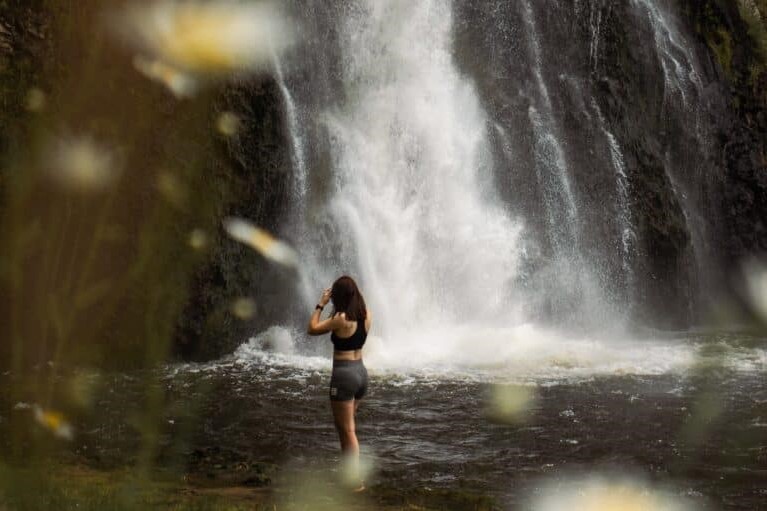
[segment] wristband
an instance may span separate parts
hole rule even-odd
[[[315,307],[316,310],[322,311],[324,308],[324,306],[320,306],[318,303]]]

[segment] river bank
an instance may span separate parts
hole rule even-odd
[[[4,482],[0,495],[0,502],[14,509],[68,509],[89,510],[155,509],[227,511],[249,510],[253,511],[300,510],[345,509],[356,511],[375,509],[384,511],[407,510],[465,510],[488,511],[500,509],[493,500],[483,495],[461,490],[412,490],[404,492],[397,488],[376,485],[361,493],[353,493],[326,478],[303,478],[274,485],[266,483],[262,486],[228,484],[223,480],[209,477],[204,473],[191,473],[175,477],[160,472],[141,479],[133,470],[97,470],[83,463],[75,462],[33,469],[12,469],[7,466],[0,466]]]

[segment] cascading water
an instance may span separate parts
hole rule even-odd
[[[357,0],[340,3],[294,0],[308,30],[304,46],[284,65],[276,63],[297,183],[305,185],[289,208],[294,217],[282,233],[302,253],[301,299],[292,322],[261,332],[235,352],[235,358],[269,357],[269,361],[313,368],[325,366],[330,345],[307,338],[302,327],[321,290],[342,274],[352,274],[361,285],[375,320],[364,356],[373,370],[442,372],[490,371],[517,377],[553,377],[607,373],[662,373],[690,366],[696,349],[689,343],[629,339],[622,326],[636,299],[646,299],[659,267],[647,264],[648,233],[665,236],[671,249],[664,264],[671,276],[683,263],[684,237],[673,238],[677,224],[657,226],[659,212],[645,209],[665,204],[688,225],[696,223],[697,198],[675,186],[685,178],[674,170],[686,158],[698,163],[693,154],[701,139],[695,133],[652,153],[656,132],[635,136],[634,122],[647,130],[676,129],[698,113],[701,79],[686,44],[652,0],[635,0],[619,8],[599,0],[578,0],[573,21],[566,15],[573,6],[556,0],[513,2],[507,8],[458,0],[391,1]],[[640,57],[661,93],[633,120],[620,117],[630,106],[611,96],[608,57],[615,43],[612,25],[618,16],[639,16],[644,40],[655,42]],[[467,73],[475,48],[492,59]],[[468,39],[461,21],[468,8],[473,20],[469,30],[484,27]],[[649,161],[651,179],[641,175],[640,158]]]
[[[353,274],[360,282],[376,321],[366,356],[373,367],[413,367],[498,366],[517,374],[607,371],[666,371],[692,361],[688,347],[596,341],[557,334],[529,322],[530,297],[544,292],[548,301],[569,300],[572,310],[590,311],[604,303],[598,281],[581,252],[578,216],[585,205],[576,192],[576,176],[564,142],[566,131],[555,112],[561,102],[562,83],[572,83],[579,110],[598,137],[615,203],[616,244],[624,283],[631,286],[636,239],[629,195],[629,178],[619,142],[581,78],[560,75],[560,83],[549,84],[542,44],[548,44],[537,25],[538,7],[526,0],[519,8],[520,33],[527,37],[523,57],[530,62],[530,88],[521,82],[519,93],[528,100],[524,116],[531,131],[532,166],[546,216],[546,234],[553,252],[539,269],[548,285],[539,291],[522,264],[539,253],[524,216],[512,215],[497,191],[498,149],[507,172],[517,173],[518,127],[491,118],[473,81],[457,69],[454,54],[454,5],[450,0],[394,1],[358,0],[341,5],[309,4],[305,12],[325,23],[300,58],[309,68],[320,59],[334,74],[307,87],[277,75],[286,106],[296,173],[310,170],[293,212],[298,216],[292,236],[307,265],[302,287],[305,310],[310,310],[319,292],[341,273]],[[242,357],[270,346],[293,357],[320,353],[316,344],[305,340],[299,330],[276,327],[261,334],[237,352]],[[592,65],[599,59],[601,10],[591,5],[587,13],[593,28],[587,54]],[[309,123],[299,128],[297,118]],[[331,93],[316,94],[317,87]]]
[[[353,100],[330,108],[321,115],[331,139],[335,180],[326,211],[338,232],[345,233],[336,248],[337,265],[331,275],[349,271],[356,274],[365,286],[367,299],[377,318],[377,333],[387,339],[387,348],[423,343],[424,333],[456,326],[449,318],[461,318],[462,325],[518,321],[509,292],[517,273],[520,228],[503,210],[492,188],[492,169],[487,138],[487,121],[473,86],[456,72],[451,55],[451,11],[449,2],[438,0],[426,2],[358,2],[341,27],[345,95]],[[309,239],[303,251],[322,250],[315,239]]]

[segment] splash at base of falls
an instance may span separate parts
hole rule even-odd
[[[740,347],[725,337],[715,340],[689,337],[659,340],[635,339],[569,339],[559,334],[527,324],[512,328],[471,326],[453,327],[419,333],[408,339],[398,341],[398,345],[408,345],[408,350],[393,352],[385,340],[374,335],[369,336],[364,351],[364,362],[373,373],[443,379],[534,381],[568,381],[601,376],[682,374],[706,360],[700,349],[715,342],[722,351],[724,366],[736,371],[753,372],[767,372],[767,350]],[[247,365],[253,363],[269,366],[296,368],[297,372],[325,370],[331,366],[331,347],[325,337],[311,337],[282,326],[274,326],[243,343],[232,355],[212,365],[233,363]]]

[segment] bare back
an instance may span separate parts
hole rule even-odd
[[[338,313],[344,324],[339,328],[333,330],[333,332],[339,339],[349,338],[354,335],[357,328],[357,321],[347,320],[344,313]],[[362,358],[362,349],[350,351],[338,351],[334,350],[333,357],[336,360],[358,360]],[[365,332],[369,332],[372,324],[372,318],[369,309],[366,311],[365,328]]]

